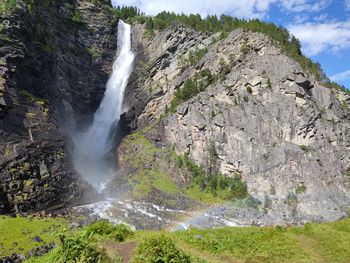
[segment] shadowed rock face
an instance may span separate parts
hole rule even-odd
[[[1,30],[0,35],[0,192],[0,213],[34,211],[60,207],[68,203],[76,202],[94,196],[90,186],[80,180],[72,169],[66,143],[67,139],[63,127],[76,123],[82,125],[89,122],[102,97],[114,57],[117,43],[117,19],[112,15],[110,1],[56,1],[43,1],[30,7],[20,4],[9,14],[0,17]]]
[[[138,69],[139,74],[130,85],[125,98],[129,111],[125,114],[133,120],[131,127],[140,129],[161,116],[169,106],[177,89],[182,88],[185,81],[194,77],[196,73],[208,69],[217,79],[202,92],[176,108],[176,112],[168,114],[157,124],[160,140],[157,144],[173,147],[178,154],[187,154],[198,164],[206,166],[208,162],[209,148],[214,147],[216,153],[215,170],[229,176],[239,172],[247,183],[250,194],[263,203],[265,213],[259,215],[258,221],[263,224],[277,224],[285,222],[300,222],[306,220],[334,220],[347,215],[350,205],[350,113],[349,109],[350,97],[342,91],[326,88],[313,77],[302,70],[298,63],[283,54],[277,44],[262,34],[236,30],[221,40],[218,35],[204,34],[176,25],[169,29],[159,33],[151,40],[147,40],[142,37],[145,28],[137,24],[134,28],[134,46],[138,47],[140,63]],[[191,65],[184,63],[184,59],[197,50],[206,48],[209,50],[202,58]],[[243,52],[242,45],[249,47],[247,52]]]

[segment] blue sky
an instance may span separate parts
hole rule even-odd
[[[178,13],[198,13],[204,16],[211,14],[227,14],[241,18],[259,18],[264,21],[273,22],[286,28],[301,41],[303,53],[314,60],[315,62],[319,62],[326,73],[331,79],[350,89],[350,0],[111,0],[116,5],[130,5],[137,6],[144,12],[149,15],[154,15],[163,10],[172,11]]]

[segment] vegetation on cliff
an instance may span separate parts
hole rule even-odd
[[[0,14],[3,14],[10,11],[14,9],[16,4],[16,0],[3,0],[1,4],[0,5]]]
[[[259,32],[268,36],[277,43],[285,54],[298,62],[303,69],[310,74],[314,75],[318,81],[322,82],[326,87],[339,89],[349,93],[349,91],[343,86],[331,81],[326,75],[322,69],[320,64],[314,62],[302,54],[300,41],[294,36],[289,33],[287,29],[272,23],[263,22],[258,19],[245,20],[225,15],[218,17],[215,15],[210,15],[203,19],[199,14],[193,14],[187,15],[164,11],[153,17],[146,16],[135,7],[133,8],[119,7],[117,8],[119,16],[129,20],[131,22],[137,22],[145,24],[147,30],[146,35],[150,37],[154,36],[156,30],[161,31],[169,27],[175,23],[179,23],[186,26],[202,32],[221,32],[221,37],[225,37],[229,33],[240,28],[254,32]]]
[[[212,84],[214,80],[214,76],[211,74],[210,70],[206,69],[197,73],[195,76],[186,80],[183,86],[183,88],[176,90],[175,96],[172,102],[170,107],[171,111],[175,111],[177,106],[188,100],[196,95],[201,92],[205,90],[208,86]]]
[[[239,174],[233,175],[230,177],[218,173],[215,167],[215,160],[217,157],[214,149],[208,149],[208,164],[205,166],[196,165],[187,155],[177,155],[173,149],[156,147],[147,137],[152,137],[153,130],[151,126],[125,137],[120,147],[120,151],[123,151],[121,163],[126,163],[131,167],[133,171],[129,177],[128,182],[132,187],[132,194],[136,197],[141,198],[150,197],[155,189],[166,194],[169,199],[169,195],[178,196],[183,196],[198,201],[206,203],[214,203],[246,198],[248,195],[246,184],[242,180]],[[131,150],[132,149],[137,149],[137,154]],[[171,200],[163,200],[163,202],[168,202]],[[179,175],[183,178],[181,181]]]

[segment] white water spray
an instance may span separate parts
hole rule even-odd
[[[121,21],[118,23],[118,44],[117,57],[113,65],[113,71],[106,85],[106,90],[104,96],[100,105],[94,116],[93,123],[87,131],[73,136],[75,147],[73,155],[73,163],[78,173],[99,191],[101,191],[114,174],[114,166],[107,161],[109,154],[113,147],[113,134],[118,123],[122,112],[122,106],[125,88],[126,88],[129,76],[132,70],[134,58],[131,48],[131,26]]]

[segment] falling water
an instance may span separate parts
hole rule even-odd
[[[79,132],[73,133],[73,138],[75,145],[73,156],[73,160],[76,170],[92,185],[99,191],[102,191],[105,185],[115,173],[113,163],[110,159],[109,154],[113,148],[113,135],[121,115],[124,91],[126,87],[132,68],[134,56],[131,50],[131,46],[130,25],[120,21],[118,27],[118,44],[117,57],[113,65],[113,71],[107,83],[104,97],[99,107],[94,116],[92,125],[84,132]],[[199,227],[226,226],[225,225],[237,226],[238,224],[232,219],[225,216],[225,210],[231,213],[229,209],[223,206],[216,208],[211,208],[201,213],[197,213],[194,211],[173,210],[150,203],[116,199],[116,196],[99,202],[87,205],[76,207],[76,211],[88,211],[93,215],[104,218],[116,223],[123,222],[132,224],[138,228],[144,228],[145,225],[151,228],[160,228],[171,225],[173,230],[184,229],[192,226]],[[180,214],[183,217],[189,218],[184,222],[177,222],[176,215]]]
[[[108,157],[109,154],[114,145],[113,135],[121,115],[124,92],[127,85],[128,79],[132,69],[134,58],[131,48],[131,26],[121,21],[118,23],[118,48],[115,61],[113,65],[113,71],[106,85],[106,90],[104,96],[100,105],[94,116],[93,123],[86,132],[75,134],[74,139],[75,147],[73,155],[73,163],[78,173],[99,191],[103,189],[105,184],[110,180],[114,173],[114,167]]]

